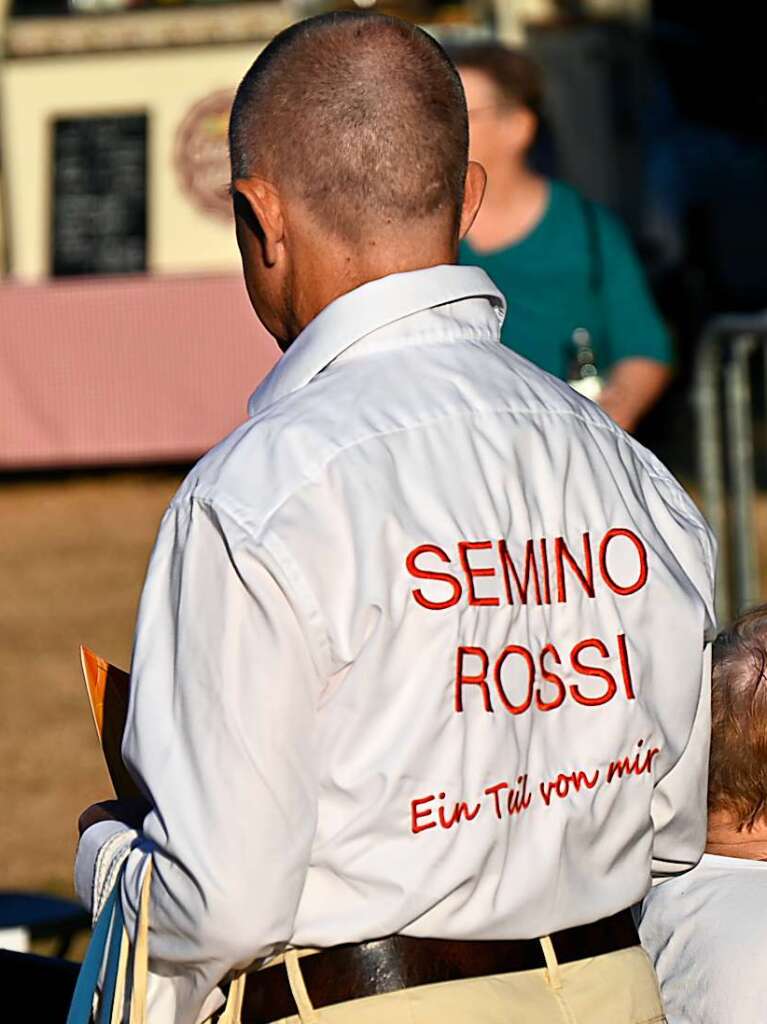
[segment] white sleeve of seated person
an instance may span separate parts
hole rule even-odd
[[[651,811],[654,829],[652,871],[654,883],[688,870],[700,861],[705,844],[707,817],[707,778],[711,723],[711,644],[707,643],[704,650],[699,701],[688,740],[680,758],[667,774],[659,781],[654,790]]]
[[[154,805],[127,859],[123,885],[123,899],[129,931],[135,923],[144,864],[152,857],[150,957],[152,972],[176,977],[182,1002],[198,1005],[227,971],[273,952],[290,938],[297,905],[304,884],[317,812],[317,778],[313,742],[319,673],[306,632],[313,611],[304,612],[294,593],[300,584],[293,568],[290,582],[271,554],[240,527],[236,518],[208,504],[189,501],[166,512],[150,564],[139,613],[132,671],[132,699],[122,752]],[[84,834],[78,854],[77,877],[92,879],[100,843],[97,826]],[[79,893],[88,903],[90,892]]]

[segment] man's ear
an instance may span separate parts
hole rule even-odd
[[[284,220],[280,198],[273,186],[258,177],[236,179],[233,183],[232,188],[236,218],[257,236],[266,266],[274,266],[277,261],[279,250],[284,237]]]
[[[460,224],[459,237],[463,238],[471,228],[482,201],[484,195],[487,179],[486,171],[481,164],[471,161],[468,165],[465,183],[463,203]]]

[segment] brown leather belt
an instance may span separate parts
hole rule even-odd
[[[300,964],[309,997],[316,1008],[423,985],[530,970],[546,966],[539,940],[461,941],[417,938],[395,935],[378,940],[332,947],[301,958]],[[558,962],[564,963],[605,954],[638,945],[639,939],[630,911],[625,910],[605,919],[553,933],[551,938]],[[285,964],[278,964],[250,974],[247,979],[241,1020],[243,1024],[268,1024],[296,1014],[297,1008],[290,989]]]

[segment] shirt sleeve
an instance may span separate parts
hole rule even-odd
[[[707,821],[707,782],[711,724],[710,680],[711,666],[711,644],[707,643],[704,650],[699,697],[695,716],[687,743],[680,758],[654,789],[651,811],[654,831],[652,866],[653,884],[688,870],[697,864],[704,850]]]
[[[647,285],[644,272],[631,242],[622,226],[609,212],[599,209],[597,220],[603,256],[603,296],[604,312],[610,356],[609,361],[611,366],[627,358],[641,357],[667,364],[673,363],[673,355],[670,337]]]
[[[317,814],[317,779],[314,730],[319,674],[310,633],[316,628],[295,590],[299,580],[292,566],[289,573],[231,517],[208,504],[192,501],[168,509],[151,560],[140,607],[132,668],[131,702],[123,748],[124,758],[154,806],[132,846],[123,877],[123,902],[129,931],[134,927],[145,864],[154,861],[150,911],[150,964],[153,972],[174,978],[184,1020],[194,1020],[205,997],[228,971],[274,953],[289,941],[307,869]]]

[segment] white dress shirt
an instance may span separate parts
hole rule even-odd
[[[652,958],[657,972],[669,1024],[760,1024],[767,1016],[767,862],[705,854],[693,870],[654,887],[644,902],[640,931],[642,943]]]
[[[143,863],[153,857],[152,970],[170,980],[177,1022],[191,1022],[222,974],[290,946],[319,947],[395,934],[466,939],[532,937],[613,914],[644,896],[652,874],[687,870],[702,854],[709,722],[704,636],[713,619],[713,549],[710,534],[690,500],[664,468],[595,406],[498,343],[505,302],[488,277],[476,268],[442,266],[373,281],[334,301],[304,331],[251,398],[248,420],[194,467],[164,516],[141,600],[132,668],[132,699],[123,755],[154,805],[127,858],[123,897],[128,921],[134,920]],[[97,854],[122,826],[100,825],[84,833],[76,865],[79,893],[90,903],[109,871]]]

